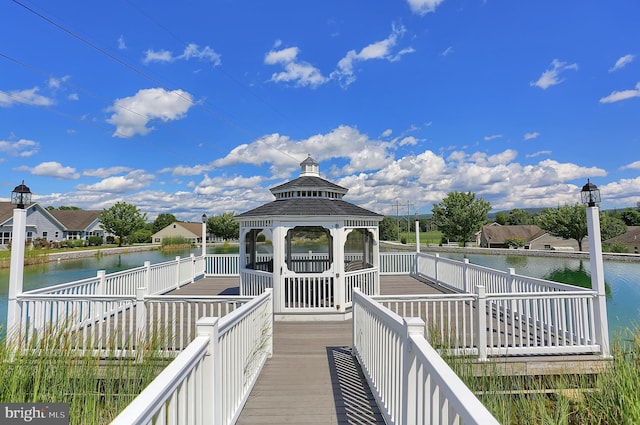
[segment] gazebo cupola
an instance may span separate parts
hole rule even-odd
[[[320,177],[318,162],[309,155],[301,164],[301,174],[295,179],[270,189],[276,200],[235,216],[240,224],[240,286],[242,295],[257,295],[267,288],[274,288],[274,311],[278,319],[296,319],[307,320],[309,314],[316,318],[335,320],[337,314],[346,319],[350,314],[351,294],[354,287],[359,287],[364,293],[379,294],[379,259],[378,226],[383,216],[342,200],[349,190]]]

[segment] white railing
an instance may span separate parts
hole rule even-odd
[[[439,254],[430,255],[419,252],[416,256],[417,265],[416,272],[417,276],[427,279],[437,284],[458,292],[475,293],[478,286],[484,286],[486,293],[507,293],[575,291],[593,292],[589,289],[516,274],[513,268],[503,271],[489,268],[469,263],[468,259],[461,261],[439,257]]]
[[[266,288],[273,288],[273,273],[259,270],[243,270],[241,274],[240,285],[240,294],[254,296],[261,294]]]
[[[490,413],[423,337],[425,322],[416,318],[404,319],[379,304],[356,289],[353,296],[353,349],[384,418],[387,424],[473,424],[492,425],[498,423]]]
[[[22,325],[20,329],[11,334],[17,343],[28,346],[48,328],[68,330],[73,333],[75,349],[95,351],[101,355],[120,356],[133,355],[140,340],[153,337],[156,342],[155,347],[169,354],[174,354],[185,348],[195,336],[195,322],[205,316],[225,316],[251,301],[254,297],[193,296],[145,295],[145,288],[140,288],[136,297],[107,295],[70,295],[24,294],[18,297]]]
[[[350,272],[346,272],[344,276],[345,286],[345,304],[348,308],[352,303],[352,293],[354,288],[358,288],[363,293],[367,295],[372,295],[379,294],[380,290],[378,274],[376,268],[370,268],[368,269],[362,269]]]
[[[380,265],[379,269],[380,271],[380,275],[402,275],[411,274],[415,271],[416,253],[414,252],[380,252],[379,257]]]
[[[208,317],[199,320],[197,324],[197,337],[131,404],[112,421],[111,425],[129,425],[163,423],[227,425],[235,423],[249,395],[266,360],[273,352],[273,323],[271,290],[221,319]]]
[[[381,275],[404,275],[413,273],[415,269],[415,252],[380,252],[380,265],[379,270]],[[235,276],[240,276],[239,261],[239,254],[207,254],[205,276],[210,277]],[[317,262],[319,264],[328,261],[325,254],[324,255],[317,254],[302,254],[296,255],[294,264],[298,264],[310,259]],[[361,255],[345,254],[345,260],[351,261],[361,259]],[[301,264],[299,272],[306,271]],[[272,259],[270,257],[266,257],[258,260]],[[316,272],[323,269],[315,269],[311,270]]]
[[[595,293],[582,291],[566,291],[531,293],[487,294],[482,286],[478,286],[476,294],[416,295],[400,296],[372,296],[374,300],[400,316],[421,318],[425,324],[425,332],[430,343],[441,351],[450,354],[475,355],[480,360],[486,360],[488,356],[547,355],[586,353],[600,353],[602,348],[597,338],[594,308]]]
[[[335,311],[336,309],[339,288],[334,288],[334,282],[337,282],[332,273],[312,273],[304,274],[300,273],[293,276],[284,276],[282,280],[281,303],[282,311],[297,313],[298,312],[321,311]]]

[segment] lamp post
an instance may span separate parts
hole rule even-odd
[[[420,254],[420,228],[418,214],[419,213],[415,212],[415,225],[416,245],[416,252]]]
[[[26,220],[27,212],[24,206],[31,203],[31,190],[25,185],[23,181],[20,185],[16,186],[12,193],[11,199],[11,203],[16,205],[13,211],[12,233],[10,269],[8,300],[7,331],[7,338],[10,338],[11,332],[19,330],[15,327],[19,324],[21,315],[20,307],[17,302],[17,296],[21,294],[23,289],[24,255],[26,232]]]
[[[596,185],[595,185],[588,180],[581,190],[581,195],[582,201],[586,206],[589,246],[590,270],[592,290],[596,291],[597,296],[594,307],[594,321],[596,325],[596,337],[601,346],[602,355],[610,358],[608,324],[606,302],[605,286],[602,253],[599,213],[597,204],[601,201],[600,192]]]
[[[206,250],[207,230],[207,216],[204,212],[201,217],[202,223],[202,253],[203,259],[206,255]]]

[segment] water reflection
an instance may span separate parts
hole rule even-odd
[[[544,277],[544,279],[556,282],[563,283],[590,289],[592,288],[591,275],[586,271],[583,260],[580,260],[578,268],[574,269],[569,267],[565,267],[552,270],[549,274]],[[605,292],[607,299],[612,299],[612,294],[611,285],[605,279]]]

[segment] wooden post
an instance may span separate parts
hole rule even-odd
[[[222,397],[221,354],[218,341],[219,337],[218,324],[219,317],[203,317],[196,322],[196,332],[198,336],[205,336],[209,338],[209,343],[203,364],[202,381],[202,398],[203,404],[195,409],[202,411],[202,424],[222,425]]]
[[[416,424],[418,419],[417,414],[418,403],[417,405],[418,389],[416,385],[418,371],[416,357],[411,339],[412,336],[417,336],[424,337],[425,322],[420,318],[403,318],[403,323],[405,331],[402,345],[403,349],[402,368],[402,398],[401,403],[402,409],[400,422],[404,424]]]
[[[477,338],[478,360],[481,361],[487,361],[487,325],[486,302],[486,296],[485,287],[479,284],[476,288],[477,299],[476,312]]]
[[[98,282],[95,291],[95,295],[100,296],[105,295],[106,291],[105,285],[106,285],[106,270],[98,270],[97,273]],[[102,320],[104,313],[104,301],[98,301],[96,306],[94,320]]]
[[[151,262],[149,261],[145,261],[144,264],[145,271],[144,274],[144,287],[147,288],[147,292],[150,292],[151,274]]]
[[[434,257],[434,277],[433,277],[436,284],[440,285],[438,278],[438,267],[439,253],[436,253]]]
[[[195,281],[196,273],[196,261],[195,254],[193,253],[190,254],[191,262],[191,268],[192,266],[191,275],[191,282],[189,283],[193,283]]]

